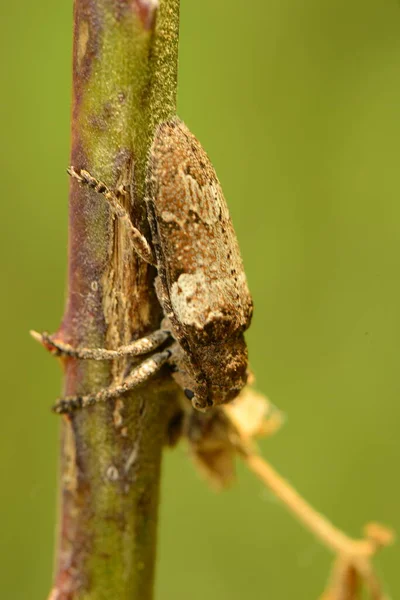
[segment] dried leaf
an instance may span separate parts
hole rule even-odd
[[[235,400],[226,405],[214,409],[206,413],[191,411],[187,416],[184,434],[189,444],[190,453],[198,469],[212,487],[219,489],[226,487],[235,480],[235,460],[238,450],[245,438],[250,444],[254,437],[272,434],[279,428],[283,420],[281,414],[266,397],[247,386]]]

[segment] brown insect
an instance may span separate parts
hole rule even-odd
[[[68,412],[73,409],[118,396],[142,383],[157,372],[166,361],[173,366],[173,376],[197,409],[203,410],[229,401],[237,396],[247,382],[247,350],[243,332],[249,327],[253,308],[237,240],[220,184],[209,158],[196,138],[179,118],[160,124],[156,132],[149,156],[146,186],[146,206],[152,241],[147,240],[131,221],[129,215],[121,205],[116,194],[84,170],[69,169],[70,175],[83,185],[87,185],[104,195],[116,215],[127,223],[131,231],[134,248],[142,259],[156,266],[158,272],[155,283],[157,296],[165,315],[161,329],[118,350],[75,348],[52,339],[46,334],[33,334],[53,352],[80,358],[106,360],[128,355],[143,355],[154,351],[172,337],[173,341],[166,349],[156,352],[133,369],[121,385],[111,387],[92,395],[60,399],[55,407],[56,412]]]

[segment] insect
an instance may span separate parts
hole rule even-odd
[[[165,317],[159,330],[124,347],[117,350],[75,348],[51,338],[46,334],[33,334],[53,353],[75,357],[105,360],[127,355],[143,355],[154,352],[135,368],[120,385],[111,387],[89,396],[69,397],[59,400],[55,407],[56,412],[66,412],[120,395],[145,381],[159,370],[166,362],[172,366],[172,375],[196,409],[203,410],[229,401],[237,396],[246,383],[248,375],[247,366],[248,359],[244,333],[250,324],[253,308],[238,244],[224,196],[213,166],[202,146],[181,120],[175,118],[158,126],[149,155],[145,202],[152,240],[147,240],[132,222],[128,213],[119,202],[117,194],[85,171],[71,167],[68,172],[79,184],[89,186],[105,197],[117,217],[124,221],[130,229],[134,248],[143,260],[155,265],[157,269],[155,289]],[[172,342],[165,349],[156,351],[168,341]]]

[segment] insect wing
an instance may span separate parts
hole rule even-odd
[[[237,240],[223,193],[214,169],[207,155],[196,138],[180,120],[176,119],[160,125],[155,137],[150,158],[151,190],[148,200],[149,217],[163,287],[168,296],[172,311],[188,336],[197,336],[197,343],[211,344],[219,341],[247,328],[251,320],[252,304]]]

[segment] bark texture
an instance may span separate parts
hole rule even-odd
[[[161,455],[168,422],[176,405],[176,391],[165,372],[144,387],[115,401],[97,405],[62,418],[59,527],[54,582],[50,600],[90,599],[148,600],[152,599]],[[143,200],[146,159],[156,124],[175,115],[179,10],[179,0],[75,0],[74,19],[72,134],[71,165],[87,170],[110,186],[129,185],[132,193],[125,197],[125,205],[145,233],[146,227]],[[69,272],[66,310],[57,338],[76,346],[117,348],[159,327],[161,316],[153,285],[155,270],[139,260],[134,254],[127,229],[112,216],[102,196],[71,179],[69,237]],[[64,394],[84,394],[121,381],[133,360],[120,359],[112,362],[101,362],[63,359],[65,374]]]

